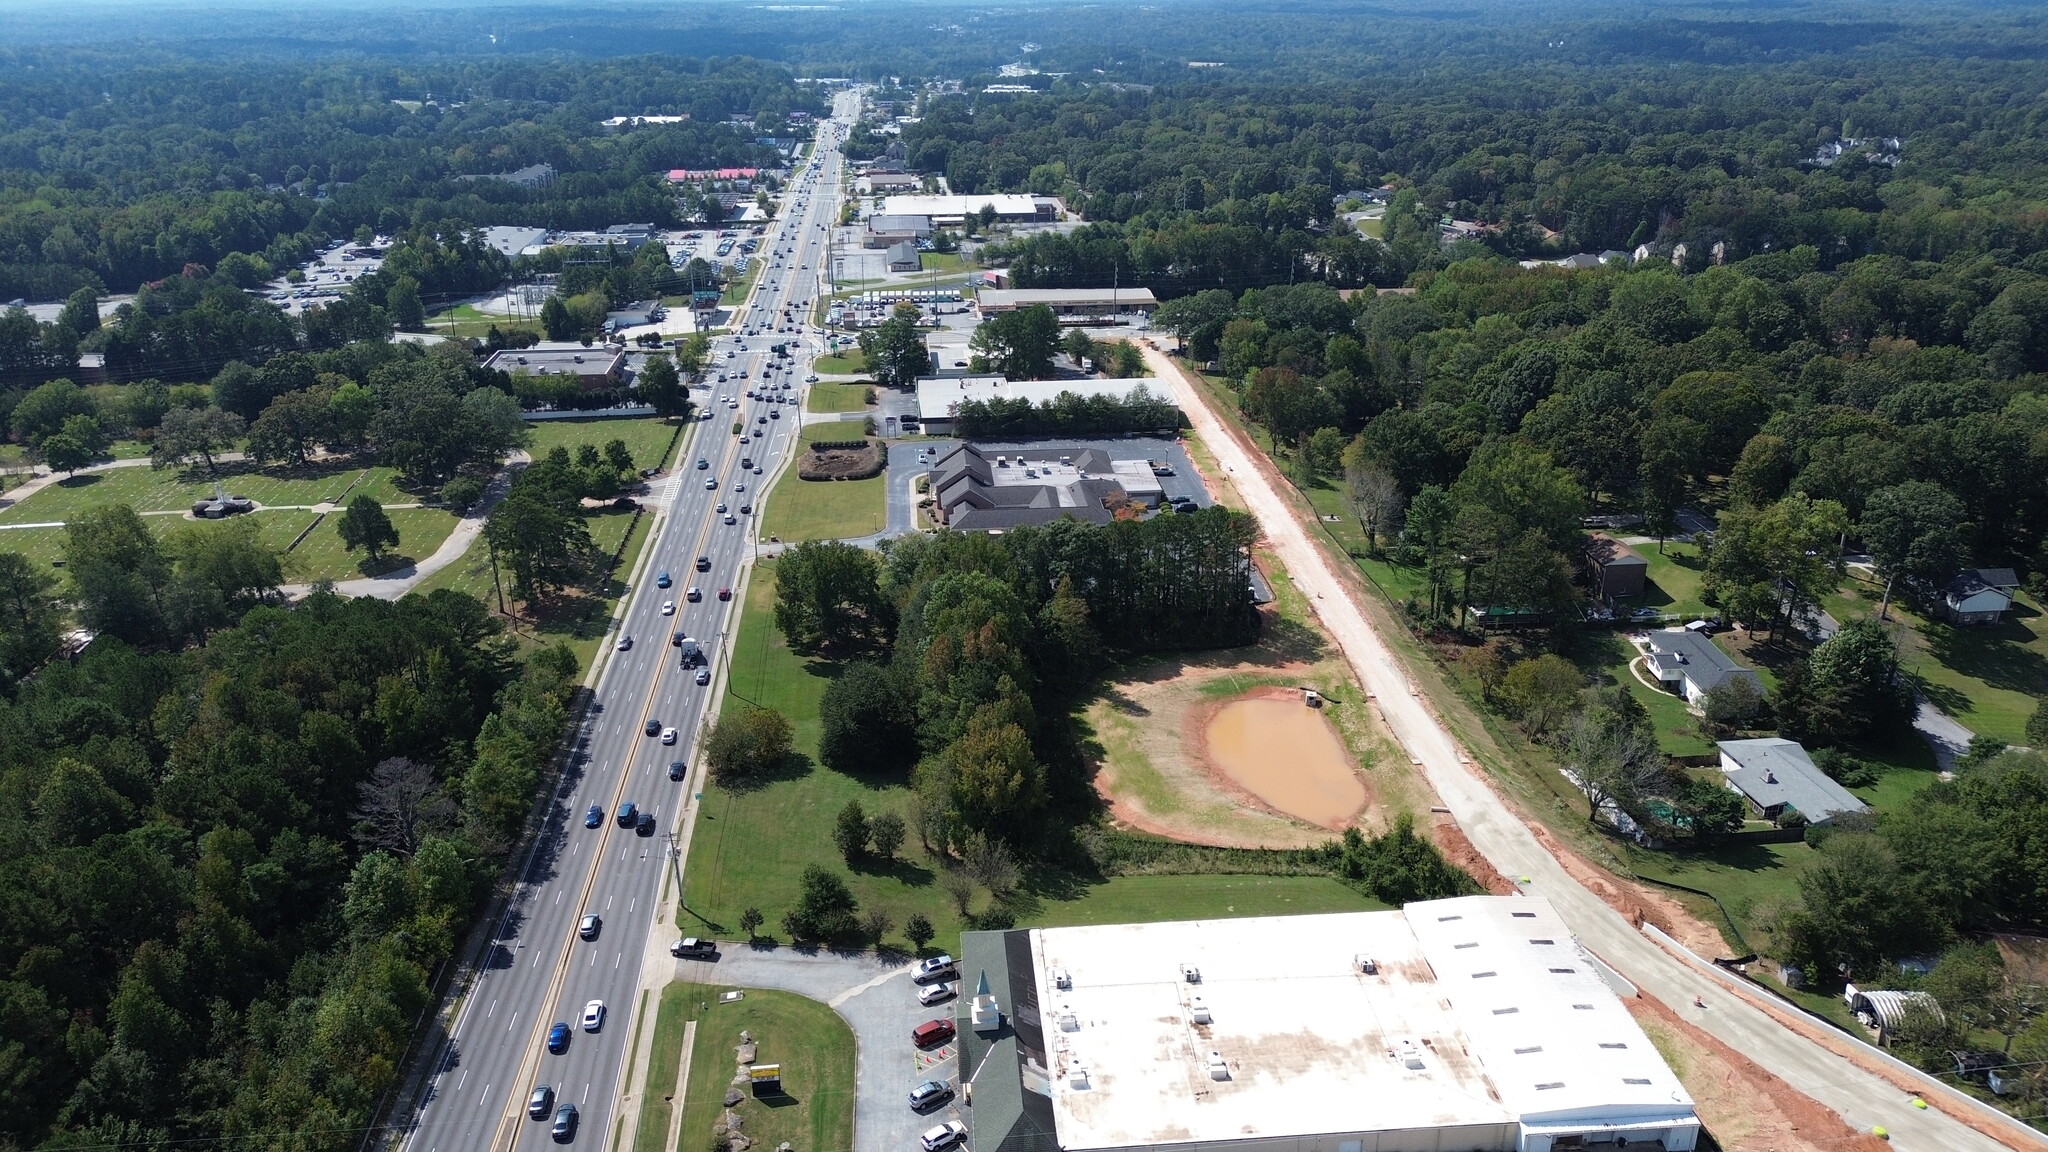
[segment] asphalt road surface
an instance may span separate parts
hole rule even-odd
[[[638,1008],[634,998],[669,851],[668,838],[691,783],[670,780],[671,761],[691,762],[736,616],[740,577],[755,542],[757,503],[794,443],[800,423],[802,384],[821,341],[815,331],[780,332],[805,323],[821,287],[828,227],[836,217],[840,157],[834,145],[852,115],[846,110],[821,133],[815,168],[799,167],[760,248],[761,271],[751,299],[733,318],[734,334],[716,339],[708,379],[730,378],[696,391],[701,414],[674,463],[673,500],[627,600],[617,635],[633,637],[630,649],[608,651],[593,709],[578,736],[578,755],[563,776],[482,971],[467,992],[400,1146],[408,1152],[512,1152],[550,1148],[552,1118],[529,1119],[526,1104],[539,1084],[553,1087],[554,1107],[574,1103],[580,1116],[571,1144],[602,1148],[615,1132],[627,1049]],[[681,668],[672,633],[698,639],[709,659],[710,683],[700,686],[696,669]],[[652,830],[621,826],[616,815],[626,801],[655,818]],[[580,1020],[589,1001],[603,1001],[607,1010],[601,1029],[586,1032]],[[547,1031],[558,1021],[569,1026],[569,1043],[559,1055],[546,1050]],[[587,913],[602,917],[595,939],[581,939],[578,924]],[[673,745],[644,732],[649,724],[675,732]],[[791,342],[790,358],[775,358],[769,348]],[[586,827],[586,809],[600,809],[598,827]],[[665,571],[672,586],[656,586]]]

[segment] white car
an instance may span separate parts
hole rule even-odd
[[[674,600],[663,601],[661,610],[661,614],[666,616],[674,614],[675,608]]]
[[[924,986],[918,990],[918,1002],[923,1006],[929,1006],[950,998],[956,993],[953,984],[943,982]]]
[[[633,637],[629,634],[621,636],[615,645],[615,650],[621,652],[627,651],[631,649],[633,645]]]
[[[955,961],[949,954],[942,954],[918,962],[912,971],[913,981],[920,984],[930,983],[942,977],[954,974],[955,968]]]
[[[967,1134],[967,1130],[964,1124],[958,1121],[947,1121],[942,1124],[926,1131],[920,1137],[920,1142],[925,1152],[936,1152],[963,1142]]]
[[[581,1026],[587,1032],[596,1032],[601,1029],[606,1015],[606,1004],[601,1000],[592,1000],[586,1004],[582,1017]]]
[[[665,745],[672,745],[676,744],[678,737],[678,730],[672,727],[668,727],[663,730],[661,737],[661,743]]]

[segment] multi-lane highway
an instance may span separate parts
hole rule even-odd
[[[716,339],[704,386],[694,392],[700,411],[671,466],[672,503],[656,524],[648,558],[636,571],[573,761],[562,777],[483,965],[468,987],[411,1115],[401,1146],[408,1152],[508,1152],[551,1147],[554,1110],[572,1103],[579,1113],[572,1143],[602,1149],[613,1139],[643,957],[668,865],[668,838],[695,778],[672,779],[671,762],[694,765],[696,744],[721,673],[766,488],[798,441],[805,377],[822,341],[806,326],[824,279],[828,230],[836,218],[841,159],[835,146],[857,107],[857,96],[842,93],[834,120],[821,126],[810,162],[798,166],[757,255],[761,267],[751,298],[732,317],[730,335]],[[708,663],[685,669],[670,638],[679,633],[700,642]],[[529,1099],[543,1083],[553,1090],[546,1118],[528,1118]],[[607,1006],[601,1028],[588,1032],[581,1019],[592,1000]],[[629,802],[653,819],[622,826],[619,806]],[[559,1021],[569,1029],[562,1052],[549,1051],[548,1032]],[[593,934],[582,927],[589,914],[601,918]],[[770,353],[775,344],[789,345],[787,358]]]

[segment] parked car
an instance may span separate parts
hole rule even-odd
[[[929,1006],[952,997],[956,993],[953,984],[942,982],[924,986],[918,989],[917,997],[919,1004],[923,1006]]]
[[[926,1131],[920,1137],[920,1143],[925,1152],[939,1152],[954,1145],[964,1142],[967,1132],[965,1125],[958,1121],[947,1121],[942,1124]]]
[[[693,938],[682,938],[674,942],[670,948],[671,955],[680,958],[708,958],[715,954],[715,942],[707,939]]]
[[[949,1100],[954,1094],[952,1086],[944,1081],[931,1080],[921,1083],[911,1090],[908,1096],[910,1107],[916,1111],[923,1111]]]
[[[581,1025],[584,1031],[593,1033],[601,1030],[606,1016],[606,1006],[604,1001],[595,999],[587,1003],[581,1018]]]
[[[914,1046],[921,1048],[929,1048],[950,1040],[955,1036],[955,1027],[951,1019],[939,1018],[924,1022],[914,1028],[911,1035]]]
[[[954,960],[949,954],[941,954],[918,962],[912,972],[913,980],[918,983],[928,983],[954,974],[956,965]]]

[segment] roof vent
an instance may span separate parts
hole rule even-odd
[[[1069,990],[1074,986],[1069,972],[1063,968],[1055,968],[1053,973],[1055,987],[1064,990]]]
[[[1378,971],[1377,961],[1373,958],[1362,954],[1355,956],[1354,961],[1357,968],[1363,975],[1376,975]]]
[[[1230,1069],[1219,1051],[1211,1051],[1208,1056],[1207,1067],[1210,1078],[1217,1081],[1226,1081],[1231,1079]]]
[[[1061,1005],[1057,1015],[1057,1025],[1061,1031],[1072,1032],[1078,1031],[1078,1019],[1069,1005]]]
[[[1087,1090],[1090,1086],[1086,1067],[1077,1063],[1068,1068],[1067,1081],[1069,1088],[1079,1090]]]
[[[1186,983],[1197,984],[1201,982],[1201,974],[1198,967],[1184,963],[1180,968],[1181,973]]]
[[[1425,1066],[1421,1051],[1412,1040],[1404,1040],[1390,1053],[1405,1069],[1421,1071]]]
[[[1202,997],[1197,996],[1190,999],[1189,1005],[1192,1021],[1197,1024],[1212,1024],[1212,1016],[1209,1008]]]

